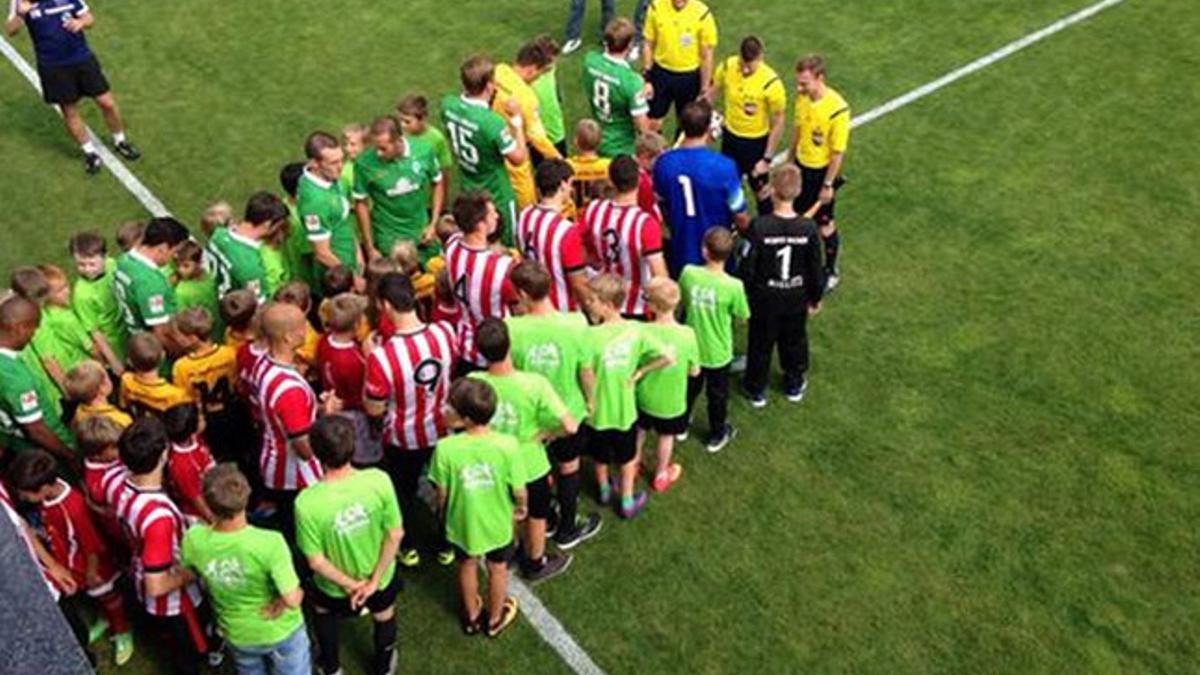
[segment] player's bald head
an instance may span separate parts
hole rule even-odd
[[[16,294],[11,293],[5,295],[0,301],[0,330],[9,331],[15,328],[36,323],[39,317],[40,311],[38,305],[31,301]]]
[[[303,327],[305,320],[304,314],[301,309],[289,303],[273,302],[267,306],[263,313],[261,323],[262,332],[272,344],[284,342],[292,335],[297,332]]]

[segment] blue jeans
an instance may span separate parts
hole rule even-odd
[[[586,8],[587,0],[572,0],[566,31],[567,40],[580,39],[582,32],[582,25]],[[601,0],[602,19],[600,29],[601,37],[608,24],[612,19],[615,13],[615,0]],[[638,0],[644,2],[649,0]]]
[[[265,675],[269,672],[273,675],[311,675],[312,669],[309,638],[303,625],[291,635],[278,643],[271,645],[241,647],[230,645],[239,675]]]

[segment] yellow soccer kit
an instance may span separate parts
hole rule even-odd
[[[722,88],[724,99],[724,126],[731,133],[741,138],[752,139],[762,138],[769,134],[772,116],[786,109],[786,90],[783,82],[774,69],[761,62],[750,76],[743,75],[740,58],[735,56],[724,60],[715,68],[714,83]]]
[[[718,43],[718,32],[713,14],[706,4],[697,0],[689,0],[682,10],[676,10],[671,0],[653,0],[648,10],[643,31],[643,38],[654,45],[653,60],[659,67],[673,72],[684,73],[699,70],[701,63],[701,47],[715,48]]]
[[[796,157],[801,166],[818,169],[828,166],[834,153],[843,153],[847,150],[851,127],[851,113],[848,105],[841,95],[830,87],[826,87],[824,94],[819,101],[813,102],[807,95],[798,95],[795,106],[795,123],[797,136]]]

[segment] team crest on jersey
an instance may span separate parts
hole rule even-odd
[[[354,504],[336,513],[334,520],[334,527],[337,533],[342,536],[348,536],[361,529],[369,525],[369,517],[365,507],[361,504]]]
[[[165,307],[165,301],[163,295],[159,295],[151,296],[148,301],[149,310],[153,313],[160,313],[164,311]]]
[[[824,135],[822,131],[818,129],[814,129],[811,135],[811,138],[813,145],[819,147],[823,145],[824,139]]]
[[[229,558],[209,561],[204,570],[205,579],[211,583],[227,587],[239,587],[245,582],[245,572],[238,558]]]
[[[755,102],[749,101],[743,104],[743,111],[745,115],[749,116],[753,116],[757,114],[758,110],[758,104]]]
[[[20,395],[20,402],[23,412],[28,412],[38,408],[38,397],[36,391],[30,390]]]
[[[321,225],[319,216],[315,214],[309,214],[304,217],[304,224],[307,230],[311,232],[315,232],[321,230]]]
[[[465,490],[484,490],[493,488],[495,484],[495,478],[491,466],[485,463],[479,463],[462,467],[460,471],[460,479]]]

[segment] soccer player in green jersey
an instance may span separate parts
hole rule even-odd
[[[513,524],[525,519],[528,513],[526,488],[519,478],[520,468],[514,465],[519,452],[517,439],[493,431],[488,425],[497,409],[497,394],[490,384],[478,379],[461,378],[452,385],[448,398],[450,408],[464,432],[441,440],[434,453],[428,478],[437,488],[438,506],[445,522],[447,540],[453,544],[458,560],[458,579],[462,608],[462,623],[465,634],[472,635],[482,630],[491,638],[498,635],[515,621],[519,612],[516,598],[508,597],[508,562],[512,554]],[[486,606],[479,593],[478,560],[481,556],[486,560],[488,583]]]
[[[464,91],[458,95],[449,95],[443,99],[441,109],[443,120],[463,178],[464,190],[487,190],[505,222],[500,234],[501,241],[510,246],[517,217],[516,200],[506,167],[506,160],[515,166],[523,164],[528,158],[523,119],[515,102],[510,102],[509,121],[491,109],[491,101],[496,92],[493,62],[485,56],[477,55],[467,59],[460,68],[460,76]]]
[[[321,278],[315,275],[315,264],[312,246],[308,239],[307,233],[301,221],[297,207],[298,188],[306,166],[304,162],[293,162],[285,165],[280,169],[279,177],[281,188],[285,195],[285,202],[289,211],[289,215],[286,238],[282,245],[283,255],[286,261],[285,265],[289,275],[288,280],[304,281],[312,288],[316,288]]]
[[[261,305],[276,291],[269,283],[262,253],[265,238],[290,216],[283,201],[269,192],[261,191],[251,196],[247,203],[242,220],[215,230],[208,243],[207,252],[212,264],[218,297],[222,297],[233,290],[245,289],[252,290]]]
[[[308,161],[297,187],[297,212],[312,249],[314,259],[313,274],[318,280],[325,269],[345,265],[360,275],[363,270],[363,256],[350,221],[350,193],[340,180],[344,164],[344,152],[335,137],[325,132],[319,131],[310,134],[305,143],[305,151]]]
[[[304,595],[287,544],[280,533],[248,525],[246,512],[251,490],[246,478],[234,464],[226,463],[213,468],[204,476],[203,499],[217,519],[211,525],[197,524],[185,533],[181,546],[180,563],[202,579],[224,636],[231,647],[239,673],[272,673],[276,675],[308,675],[311,671],[310,643],[300,607]]]
[[[521,465],[524,475],[518,479],[524,483],[528,497],[528,515],[523,528],[523,551],[522,570],[527,579],[534,582],[545,580],[564,572],[572,561],[571,554],[546,554],[547,521],[552,511],[549,474],[551,468],[543,441],[562,435],[573,435],[578,430],[578,422],[569,412],[546,378],[536,373],[519,372],[514,368],[508,330],[504,322],[498,319],[486,319],[477,329],[476,340],[480,353],[488,362],[487,370],[469,375],[489,383],[497,394],[497,410],[490,422],[491,429],[517,438],[519,456],[514,465]]]
[[[695,401],[701,391],[706,389],[709,432],[705,448],[712,453],[720,452],[734,437],[737,430],[727,422],[730,365],[733,359],[733,320],[747,320],[751,314],[743,282],[725,272],[725,265],[733,250],[733,239],[729,228],[714,226],[704,234],[702,250],[705,265],[686,265],[681,273],[680,284],[687,323],[695,332],[699,348],[701,375],[688,381],[688,411],[693,411]]]
[[[511,342],[511,357],[517,370],[544,375],[574,418],[582,422],[588,415],[587,401],[594,386],[595,378],[589,353],[589,331],[586,317],[580,313],[560,313],[550,301],[551,276],[544,266],[534,261],[525,261],[514,269],[510,277],[519,297],[518,316],[506,318]],[[560,549],[569,550],[598,533],[602,524],[600,514],[592,513],[585,518],[578,518],[577,512],[580,483],[580,457],[587,448],[586,426],[581,426],[576,432],[553,440],[546,447],[556,466],[557,474],[555,482],[559,507],[559,520],[554,537]]]
[[[637,420],[636,385],[646,374],[671,366],[674,362],[663,346],[650,336],[642,324],[625,320],[620,313],[625,301],[625,281],[611,274],[602,274],[589,281],[590,297],[587,311],[598,324],[590,329],[590,353],[596,380],[591,406],[589,447],[595,463],[595,472],[602,504],[611,502],[613,487],[609,481],[609,464],[619,467],[619,495],[618,515],[626,519],[634,518],[644,507],[647,499],[645,492],[633,492],[637,473]]]
[[[591,107],[592,117],[601,123],[602,134],[599,152],[601,156],[611,158],[621,155],[634,155],[637,134],[653,130],[655,126],[650,118],[647,97],[648,86],[640,75],[630,67],[627,58],[635,37],[634,26],[628,19],[620,18],[608,24],[604,36],[605,51],[592,51],[585,56],[583,78],[586,94]]]
[[[123,362],[125,341],[127,334],[114,288],[115,259],[107,257],[107,243],[101,235],[91,230],[75,234],[69,242],[69,251],[73,258],[78,276],[72,287],[72,308],[83,328],[95,339],[98,334],[104,337],[118,361]]]
[[[687,412],[687,384],[690,377],[700,376],[699,349],[693,329],[675,322],[675,310],[680,300],[679,286],[667,277],[657,277],[646,284],[645,293],[648,306],[655,318],[643,328],[662,345],[675,360],[672,366],[647,374],[637,385],[637,397],[639,416],[639,457],[646,437],[651,431],[657,435],[657,466],[651,486],[657,492],[664,492],[682,476],[682,465],[671,462],[676,436],[686,434],[689,422]]]
[[[318,420],[311,431],[312,449],[325,471],[321,481],[303,490],[297,498],[295,508],[297,543],[315,574],[310,596],[315,610],[314,621],[323,673],[336,673],[340,670],[338,624],[341,619],[356,616],[364,606],[371,612],[374,623],[374,674],[394,672],[397,629],[394,604],[401,585],[396,573],[396,559],[403,533],[402,519],[396,495],[388,475],[377,469],[355,469],[350,462],[355,450],[356,430],[350,419],[332,414]]]
[[[434,149],[423,141],[404,137],[396,120],[390,116],[376,118],[370,129],[373,146],[362,153],[356,162],[355,181],[353,192],[355,214],[369,259],[391,255],[397,241],[409,241],[418,247],[423,261],[439,252],[434,224],[441,217],[445,196],[441,165]]]
[[[28,299],[14,295],[0,301],[0,439],[7,452],[17,452],[34,447],[41,447],[55,455],[64,466],[71,468],[80,476],[81,466],[72,448],[74,441],[58,414],[50,405],[50,392],[37,381],[18,353],[31,341],[40,321],[40,311],[37,305]]]
[[[187,229],[172,217],[153,218],[147,225],[141,241],[118,259],[115,277],[115,289],[127,330],[131,333],[150,330],[164,345],[173,345],[170,328],[170,319],[176,309],[174,292],[164,268],[173,258],[176,251],[188,238]]]

